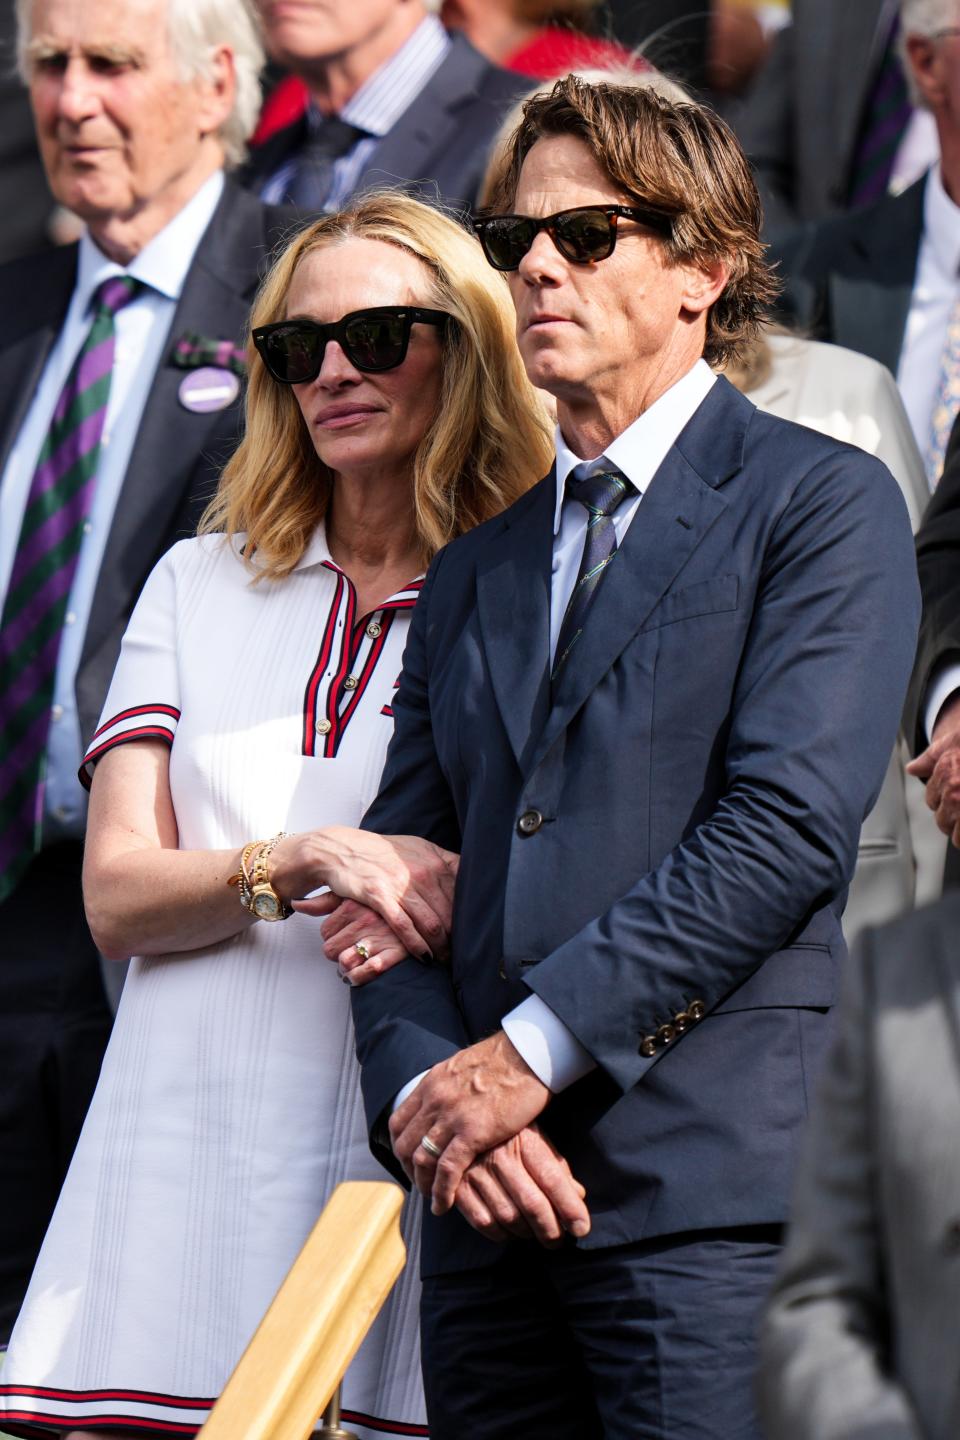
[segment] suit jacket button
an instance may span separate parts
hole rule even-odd
[[[701,1020],[706,1014],[706,1007],[703,1001],[699,999],[696,999],[687,1006],[687,1013],[692,1021],[696,1022]]]
[[[524,837],[532,836],[539,830],[543,822],[543,815],[537,809],[531,809],[524,812],[518,819],[517,828],[520,835]]]
[[[678,1035],[682,1035],[689,1027],[692,1022],[689,1013],[685,1011],[680,1011],[674,1016],[673,1023],[673,1027]]]
[[[656,1032],[656,1041],[661,1045],[666,1045],[673,1041],[676,1037],[676,1031],[673,1025],[667,1023],[660,1026]]]
[[[639,1047],[639,1052],[642,1057],[646,1058],[650,1058],[656,1054],[657,1050],[657,1042],[655,1037],[651,1035],[646,1035],[641,1041]]]

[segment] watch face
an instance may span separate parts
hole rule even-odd
[[[275,919],[279,914],[279,905],[275,896],[265,893],[261,893],[256,896],[253,903],[254,912],[262,919]]]

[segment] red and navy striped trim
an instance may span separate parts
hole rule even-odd
[[[159,726],[146,726],[122,732],[86,754],[78,774],[81,785],[89,791],[93,779],[87,767],[92,766],[108,751],[120,745],[140,739],[151,738],[159,739],[171,747],[174,739],[174,730]]]
[[[17,1422],[61,1430],[112,1427],[134,1428],[161,1434],[192,1435],[199,1430],[202,1420],[196,1424],[114,1412],[78,1417],[55,1414],[47,1410],[0,1409],[0,1425]],[[0,1384],[0,1396],[14,1398],[32,1397],[78,1404],[87,1404],[98,1401],[135,1403],[208,1412],[214,1404],[214,1398],[183,1397],[157,1392],[118,1388],[74,1390],[43,1386]],[[380,1434],[416,1437],[429,1437],[427,1425],[390,1419],[351,1409],[344,1409],[341,1414],[345,1422],[357,1424]]]
[[[346,579],[342,572],[337,570],[337,587],[333,604],[330,611],[317,659],[305,690],[302,754],[314,757],[316,750],[317,694],[327,666],[337,628],[342,596]]]
[[[113,726],[125,720],[145,714],[166,714],[178,722],[181,716],[181,710],[164,702],[148,705],[141,705],[123,710],[99,726],[93,735],[91,743]]]
[[[346,574],[330,560],[321,563],[337,576],[337,586],[318,655],[305,689],[303,714],[302,753],[307,756],[336,757],[348,726],[374,674],[383,651],[395,611],[413,609],[422,586],[422,579],[412,581],[368,615],[358,619],[356,590]],[[320,688],[330,664],[337,633],[342,624],[343,634],[340,655],[323,703],[320,698]],[[367,636],[367,625],[374,614],[378,617],[381,632],[374,638],[358,675],[356,667]],[[326,719],[328,727],[318,748],[317,719]],[[351,674],[357,678],[357,687],[347,692],[344,683]],[[380,712],[392,719],[392,709],[388,705]]]

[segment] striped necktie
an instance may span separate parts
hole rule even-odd
[[[589,513],[579,573],[564,614],[556,649],[556,656],[551,678],[554,683],[582,632],[586,617],[603,575],[618,549],[613,514],[627,497],[636,493],[635,488],[621,472],[612,469],[585,476],[585,466],[581,465],[571,470],[566,483],[566,497],[580,502]]]
[[[900,16],[894,15],[880,67],[870,94],[853,163],[848,193],[848,208],[858,208],[879,200],[887,189],[900,143],[910,119],[912,108],[897,46]]]
[[[40,845],[46,745],[62,629],[94,490],[115,353],[115,313],[134,298],[140,283],[125,275],[106,279],[93,295],[93,322],[57,401],[30,486],[0,624],[0,901],[7,898]]]

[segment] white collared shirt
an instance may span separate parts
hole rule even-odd
[[[176,306],[196,250],[221,197],[224,180],[220,171],[210,177],[171,222],[137,255],[126,270],[107,258],[87,233],[80,238],[76,283],[63,326],[46,362],[39,383],[0,480],[0,598],[6,594],[31,481],[57,399],[92,323],[91,303],[98,286],[111,275],[130,275],[147,287],[115,316],[116,349],[95,488],[72,588],[58,658],[48,744],[44,823],[45,839],[82,835],[87,805],[76,775],[88,736],[80,736],[76,707],[75,682],[93,597],[114,514],[146,402],[165,347]]]
[[[944,189],[939,164],[930,170],[924,194],[923,229],[907,321],[897,369],[897,381],[921,455],[926,456],[931,441],[931,420],[940,381],[941,361],[949,323],[955,306],[960,297],[960,209],[949,197]]]

